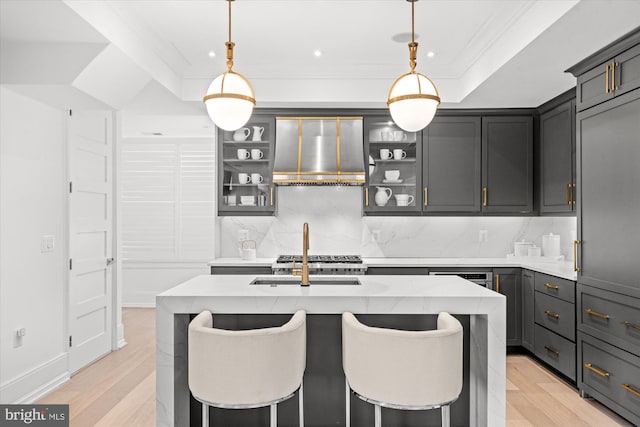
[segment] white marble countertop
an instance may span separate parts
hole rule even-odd
[[[304,308],[314,313],[341,313],[346,310],[344,302],[334,307],[333,301],[346,301],[350,298],[360,301],[367,299],[368,304],[353,312],[360,313],[407,313],[407,307],[400,308],[396,305],[401,298],[408,298],[417,301],[421,298],[456,299],[456,308],[452,307],[454,313],[472,313],[474,308],[461,302],[477,305],[479,299],[500,299],[504,296],[455,276],[415,276],[409,275],[387,276],[366,275],[352,276],[331,276],[331,280],[345,278],[357,278],[362,285],[342,285],[316,284],[306,287],[295,284],[272,287],[268,285],[248,285],[255,277],[270,279],[290,278],[292,276],[218,275],[200,275],[186,281],[158,295],[157,299],[172,297],[202,298],[213,297],[219,300],[223,298],[228,302],[250,297],[254,303],[249,310],[253,313],[293,312],[297,309]],[[377,300],[394,301],[390,306],[373,308],[370,303]],[[218,312],[239,313],[238,308],[226,303]],[[309,279],[319,278],[326,280],[329,276],[311,275]],[[410,312],[423,312],[423,303]],[[293,304],[291,309],[284,309],[289,303]],[[240,312],[247,312],[246,304]],[[274,309],[274,304],[280,305],[278,309]]]
[[[462,268],[473,267],[514,267],[524,268],[570,280],[577,280],[577,274],[573,268],[573,263],[568,261],[558,261],[542,257],[476,258],[376,258],[363,257],[364,262],[371,267],[458,267]],[[239,258],[218,258],[208,263],[211,266],[231,266],[235,267],[250,266],[262,266],[267,267],[272,265],[276,258],[259,258],[254,261],[244,261]]]

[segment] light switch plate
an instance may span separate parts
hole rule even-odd
[[[55,236],[51,235],[44,235],[42,236],[41,237],[41,252],[45,253],[46,252],[53,252],[55,248]]]

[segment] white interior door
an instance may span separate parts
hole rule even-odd
[[[73,373],[109,352],[111,348],[112,320],[112,226],[112,117],[110,112],[96,111],[73,111],[69,118],[68,135],[70,190],[69,199],[69,251],[70,255],[69,276],[69,370]]]

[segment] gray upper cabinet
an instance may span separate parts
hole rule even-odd
[[[532,213],[533,207],[533,118],[529,116],[496,116],[496,117],[482,117],[482,168],[483,172],[482,183],[482,211],[488,213]]]
[[[540,143],[541,151],[540,174],[540,213],[546,213],[575,212],[575,124],[574,101],[570,100],[540,115]]]
[[[577,114],[578,194],[578,230],[579,250],[578,265],[580,269],[578,276],[579,282],[640,298],[640,281],[638,277],[638,255],[637,246],[640,241],[640,127],[640,91],[636,90],[622,95],[611,101]]]
[[[218,215],[274,215],[276,211],[276,194],[272,179],[275,148],[275,117],[254,114],[246,125],[237,131],[233,132],[218,129]]]
[[[577,77],[576,103],[577,111],[581,111],[640,87],[640,37],[640,27],[634,30],[567,70]]]
[[[480,117],[458,116],[460,117],[436,117],[423,132],[423,212],[480,212],[481,199],[479,190],[481,182],[481,122]]]

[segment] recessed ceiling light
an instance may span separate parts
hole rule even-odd
[[[323,54],[321,50],[316,50],[313,52],[314,56],[319,57],[323,55],[321,54]]]
[[[208,54],[209,57],[212,58],[216,56],[215,52],[214,51],[210,51]]]
[[[427,52],[427,57],[429,58],[433,58],[435,56],[435,52],[431,51]]]

